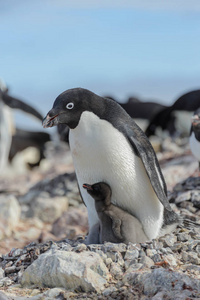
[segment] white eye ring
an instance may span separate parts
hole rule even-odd
[[[74,105],[74,104],[75,103],[71,102],[67,104],[66,107],[68,109],[73,109]]]

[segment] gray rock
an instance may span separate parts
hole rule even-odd
[[[49,251],[39,256],[39,258],[32,263],[25,271],[22,278],[22,285],[29,286],[36,285],[40,287],[63,287],[67,289],[76,290],[80,290],[88,292],[91,291],[95,291],[100,292],[104,287],[107,282],[108,277],[109,273],[107,268],[100,257],[97,253],[93,253],[86,251],[80,254],[75,252],[67,252],[58,250],[53,252],[50,249]]]
[[[29,217],[36,217],[43,221],[43,222],[52,223],[56,221],[62,214],[62,213],[68,209],[68,200],[66,197],[62,197],[56,196],[58,197],[50,198],[40,197],[36,198],[34,202],[32,204],[28,213],[27,213]]]
[[[200,257],[200,245],[199,245],[196,247],[196,251],[199,257]]]
[[[170,254],[169,254],[165,256],[164,255],[164,259],[170,266],[174,267],[177,266],[177,260],[174,255]]]
[[[189,201],[191,198],[191,191],[185,191],[187,192],[180,193],[178,197],[175,199],[175,203],[179,204],[180,203],[184,201]]]
[[[111,258],[114,263],[119,262],[121,263],[119,264],[123,264],[124,263],[120,252],[114,252],[110,251],[112,252],[106,252],[106,254],[107,258]]]
[[[183,245],[180,243],[175,243],[171,248],[174,252],[175,250],[175,252],[180,250],[181,248],[182,250]]]
[[[140,258],[139,263],[143,264],[144,266],[145,267],[150,268],[154,265],[154,261],[149,257],[148,256],[144,256]]]
[[[167,235],[161,238],[163,242],[163,246],[166,247],[172,247],[174,244],[175,243],[177,242],[177,238],[176,235],[172,234],[168,235]]]
[[[5,196],[0,196],[0,240],[5,237],[9,237],[11,236],[13,231],[18,224],[20,217],[21,210],[17,200],[13,195],[6,195],[8,196],[3,195]]]
[[[200,190],[193,190],[191,193],[191,201],[195,207],[200,208]]]
[[[161,268],[156,269],[152,270],[152,272],[146,272],[142,274],[140,273],[135,274],[133,273],[129,275],[133,275],[128,277],[128,283],[132,285],[136,285],[143,289],[145,295],[149,296],[150,297],[161,291],[174,291],[187,289],[195,291],[199,291],[200,289],[200,281],[196,279],[190,278],[189,276],[176,272],[172,272],[168,270]]]
[[[12,285],[10,284],[13,284],[13,282],[10,278],[6,277],[4,277],[4,278],[0,280],[0,287],[6,286],[5,287]]]
[[[160,255],[161,254],[156,254],[151,257],[151,258],[154,262],[155,263],[160,262],[162,259]]]
[[[189,242],[188,246],[188,250],[190,251],[194,249],[194,248],[197,249],[199,248],[196,247],[197,245],[200,246],[200,240],[193,240]]]
[[[5,294],[4,292],[0,291],[0,299],[3,300],[12,300],[14,299],[10,297]]]
[[[108,242],[106,243],[103,245],[102,244],[102,249],[105,253],[108,252],[118,252],[118,251],[122,253],[125,252],[126,252],[127,246],[127,245],[122,243],[118,244],[115,244],[113,243]]]
[[[112,261],[110,268],[110,272],[113,277],[118,280],[122,279],[123,275],[123,272],[121,267],[116,263],[113,263]]]
[[[126,260],[133,260],[138,258],[139,256],[139,252],[136,248],[135,250],[127,250],[124,258]]]
[[[110,287],[105,289],[102,293],[103,296],[107,297],[112,293],[118,290],[117,289],[117,288],[113,286]]]
[[[0,270],[0,280],[4,278],[4,271],[1,267]]]
[[[87,250],[87,246],[86,245],[82,243],[83,244],[79,244],[75,247],[71,249],[75,252],[79,252],[77,253],[82,252]]]
[[[147,256],[149,256],[151,258],[155,255],[157,254],[157,250],[153,249],[147,249],[146,252]]]
[[[182,253],[182,260],[187,263],[192,263],[198,265],[200,265],[200,258],[199,258],[197,253],[192,251],[188,252],[184,251]]]
[[[126,271],[125,276],[126,276],[130,273],[136,272],[137,271],[143,268],[143,264],[139,263],[134,263],[136,264],[131,264],[127,270]]]

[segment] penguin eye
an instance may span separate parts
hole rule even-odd
[[[67,104],[66,107],[68,109],[73,109],[74,105],[74,104],[75,103],[71,102]]]

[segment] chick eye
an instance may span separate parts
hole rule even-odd
[[[73,109],[74,105],[75,104],[71,102],[67,104],[66,107],[68,109]]]

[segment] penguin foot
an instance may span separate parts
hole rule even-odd
[[[84,242],[84,244],[88,245],[91,244],[100,244],[100,224],[99,223],[95,224],[92,228],[91,226],[89,233]]]

